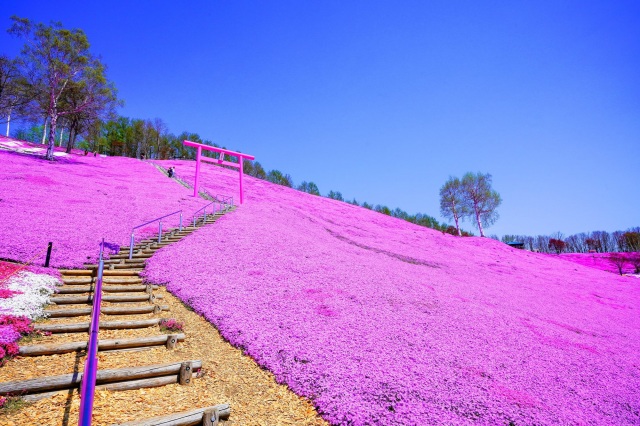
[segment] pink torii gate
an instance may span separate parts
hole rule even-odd
[[[197,149],[195,178],[194,183],[194,197],[198,195],[199,173],[201,160],[207,162],[239,168],[240,205],[243,203],[243,159],[252,160],[256,158],[251,155],[240,153],[212,146],[184,140],[182,145],[193,147]],[[217,152],[220,154],[219,159],[211,158],[202,156],[202,149]],[[229,156],[233,156],[238,157],[238,163],[223,160],[225,154]]]

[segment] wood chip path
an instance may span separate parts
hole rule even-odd
[[[203,376],[192,381],[191,386],[170,385],[161,387],[119,392],[96,391],[93,425],[107,425],[157,416],[223,403],[230,403],[232,412],[227,425],[327,425],[308,401],[294,394],[287,386],[276,383],[273,375],[257,366],[254,361],[222,339],[217,330],[203,318],[187,308],[181,301],[161,287],[154,292],[163,296],[162,304],[170,305],[170,312],[161,312],[160,317],[175,318],[183,323],[187,339],[174,350],[169,351],[162,347],[136,352],[99,353],[99,369],[120,368],[194,359],[203,360]],[[77,390],[61,392],[54,396],[33,403],[14,413],[0,412],[0,425],[13,426],[38,425],[57,425],[68,426],[77,424],[80,401]],[[84,352],[59,355],[15,358],[0,368],[0,382],[28,379],[80,371],[84,368]],[[100,330],[100,339],[139,337],[158,334],[157,328],[127,330]],[[88,338],[86,333],[56,334],[39,339],[28,344],[58,343],[80,341]],[[57,323],[91,321],[87,316],[49,321]],[[117,320],[154,318],[150,315],[118,316]],[[115,318],[102,316],[107,321]]]

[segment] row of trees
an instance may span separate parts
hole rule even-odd
[[[52,160],[58,126],[63,125],[68,131],[68,150],[72,149],[78,135],[88,133],[101,120],[112,116],[118,103],[115,85],[106,79],[106,66],[89,51],[90,46],[85,34],[81,29],[70,30],[63,28],[59,22],[49,25],[34,23],[27,19],[13,16],[9,33],[24,40],[24,44],[19,57],[12,59],[5,56],[0,57],[0,111],[7,120],[7,134],[12,117],[33,122],[42,122],[44,128],[49,127],[47,157]]]
[[[492,187],[492,178],[491,174],[474,173],[468,172],[460,179],[452,176],[440,189],[440,210],[443,217],[454,221],[457,235],[462,235],[459,224],[467,218],[479,229],[480,236],[484,237],[484,228],[493,224],[499,216],[496,210],[502,201],[500,196]]]
[[[559,253],[564,252],[581,253],[596,252],[600,253],[621,252],[640,252],[640,226],[623,231],[616,231],[611,233],[604,231],[596,231],[589,233],[581,233],[565,236],[561,233],[557,233],[553,235],[540,235],[536,236],[516,235],[504,235],[500,240],[506,243],[515,242],[520,242],[524,244],[524,248],[533,251],[548,253]],[[496,235],[491,237],[499,239]]]

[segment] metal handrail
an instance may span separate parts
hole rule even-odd
[[[193,225],[195,228],[197,218],[200,211],[203,211],[203,221],[206,221],[206,208],[212,205],[213,205],[212,212],[211,214],[215,214],[215,207],[216,201],[212,201],[201,208],[194,213],[193,218]]]
[[[220,202],[225,204],[229,204],[231,208],[232,207],[234,206],[234,201],[233,196],[223,196],[218,194],[214,197]],[[230,202],[227,201],[230,200]]]
[[[93,304],[91,316],[90,335],[89,341],[87,347],[87,356],[82,377],[80,412],[78,426],[91,426],[93,406],[95,392],[96,378],[98,367],[98,343],[99,321],[101,307],[102,285],[104,263],[103,258],[104,238],[100,245],[100,251],[96,283],[93,294]]]
[[[211,196],[213,200],[195,212],[193,216],[193,226],[195,226],[197,220],[200,212],[203,211],[203,222],[206,221],[207,214],[206,210],[208,207],[213,205],[212,211],[211,215],[216,213],[216,205],[219,205],[218,212],[227,212],[233,205],[233,197],[231,196],[224,197],[224,196],[217,195],[214,197],[207,193],[207,195]]]
[[[152,220],[145,223],[132,228],[132,231],[130,239],[129,256],[129,260],[132,259],[134,243],[135,238],[134,231],[139,228],[155,222],[159,220],[159,226],[158,243],[160,243],[162,238],[162,222],[161,220],[167,217],[180,213],[179,231],[182,231],[183,214],[183,210],[179,210],[174,212]]]

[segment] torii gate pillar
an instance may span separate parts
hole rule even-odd
[[[240,204],[243,204],[244,199],[243,194],[243,159],[254,160],[254,156],[246,154],[215,147],[186,140],[184,140],[183,145],[197,148],[196,161],[196,169],[194,183],[194,197],[198,196],[200,161],[202,161],[239,168],[239,180],[240,200]],[[220,154],[219,159],[216,159],[202,156],[202,149],[210,151],[217,152]],[[234,156],[238,158],[238,163],[223,160],[225,154],[229,156]]]

